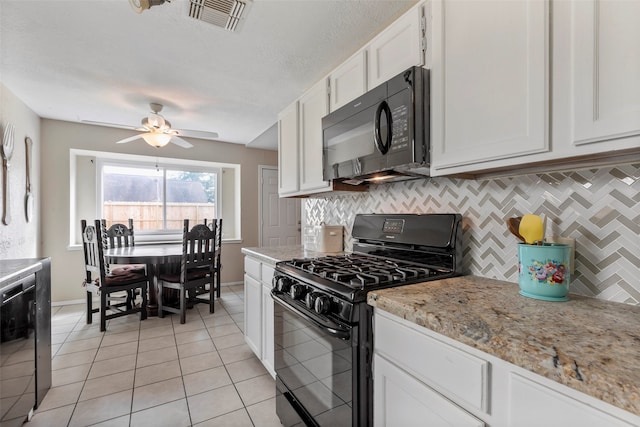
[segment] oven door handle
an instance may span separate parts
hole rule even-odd
[[[311,317],[307,314],[297,308],[290,305],[276,294],[272,290],[271,294],[273,299],[278,303],[284,308],[300,316],[309,321],[317,327],[333,336],[343,340],[348,340],[352,337],[350,331],[339,329],[339,325],[338,325],[333,322],[329,322],[323,323]]]

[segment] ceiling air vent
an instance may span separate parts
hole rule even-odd
[[[249,3],[248,1],[230,0],[190,0],[189,9],[189,16],[194,18],[225,29],[231,31],[237,31],[247,12]]]

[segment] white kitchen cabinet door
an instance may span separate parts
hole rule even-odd
[[[284,196],[296,193],[299,189],[298,173],[299,169],[298,164],[298,147],[299,143],[298,120],[298,102],[296,101],[281,112],[278,119],[278,159],[279,181],[279,196]]]
[[[374,426],[379,427],[393,427],[398,426],[409,427],[413,426],[454,427],[481,427],[486,424],[470,414],[382,357],[376,354],[374,358]]]
[[[487,412],[489,399],[489,364],[485,359],[474,356],[424,334],[422,329],[405,327],[383,313],[376,312],[374,320],[375,340],[375,353],[391,361],[400,368],[411,373],[417,379],[436,389],[442,394],[459,403],[478,411]],[[407,346],[412,348],[411,352],[406,351]]]
[[[245,322],[244,329],[245,341],[254,352],[259,359],[262,359],[262,299],[262,286],[259,281],[246,274],[244,276],[244,306],[245,310],[244,317]]]
[[[573,144],[578,145],[640,135],[640,1],[609,1],[583,0],[572,2],[571,21],[564,24],[572,26],[571,46],[573,62],[571,69],[573,104]]]
[[[448,174],[448,168],[470,165],[466,169],[471,171],[480,169],[478,163],[548,151],[549,77],[549,17],[548,2],[538,0],[500,1],[433,0],[432,5],[431,133],[432,156],[432,175]],[[466,168],[458,168],[455,172],[464,172]]]
[[[332,112],[366,92],[367,90],[366,66],[367,52],[363,50],[346,61],[332,72],[329,77],[330,85],[330,111]]]
[[[271,296],[271,287],[263,284],[262,289],[262,341],[262,363],[270,374],[275,378],[274,357],[274,302]]]
[[[262,359],[263,365],[275,379],[274,356],[274,302],[271,296],[272,282],[275,272],[274,267],[263,263],[261,266],[262,298]]]
[[[412,66],[420,66],[424,64],[424,54],[423,45],[424,41],[422,29],[423,8],[421,4],[410,10],[384,30],[370,42],[367,49],[368,65],[368,77],[367,86],[369,90],[384,82]]]
[[[322,79],[306,92],[299,100],[299,163],[300,167],[299,174],[299,187],[300,191],[325,190],[329,189],[329,182],[323,180],[323,143],[321,119],[328,113],[328,97],[326,80]]]
[[[508,409],[508,423],[512,426],[530,427],[545,426],[586,427],[598,427],[602,426],[615,427],[630,427],[637,424],[629,423],[592,406],[586,404],[560,392],[554,388],[550,388],[530,379],[511,372],[509,378],[510,382],[509,397],[506,402]]]

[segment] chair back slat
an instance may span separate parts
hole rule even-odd
[[[95,220],[95,224],[88,226],[86,220],[82,220],[81,225],[85,262],[86,278],[87,282],[100,278],[103,282],[106,272],[105,260],[103,250],[103,243],[102,225],[100,220]]]
[[[215,234],[215,247],[217,253],[221,250],[222,242],[222,217],[215,222],[216,224],[214,228]]]
[[[121,223],[115,223],[107,228],[105,219],[102,219],[101,226],[102,224],[102,231],[106,239],[108,239],[108,248],[115,248],[135,246],[135,242],[133,225],[133,221],[130,217],[128,220],[128,226]]]
[[[181,282],[184,283],[186,279],[188,270],[195,268],[202,268],[208,266],[212,270],[214,265],[215,251],[215,232],[206,225],[202,224],[198,224],[189,230],[189,220],[185,218],[183,230],[183,252],[181,264]]]

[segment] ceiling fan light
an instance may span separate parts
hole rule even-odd
[[[147,120],[147,125],[154,128],[159,129],[163,128],[164,127],[166,122],[164,118],[160,115],[156,114],[150,114]]]
[[[171,139],[171,135],[167,134],[159,133],[146,133],[142,134],[142,138],[150,145],[156,148],[163,147],[169,143]]]

